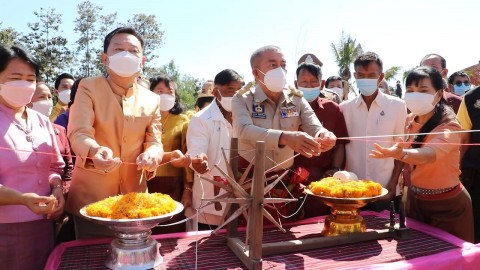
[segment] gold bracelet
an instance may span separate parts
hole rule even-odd
[[[184,186],[184,189],[188,191],[193,192],[193,191],[192,187],[188,186]]]

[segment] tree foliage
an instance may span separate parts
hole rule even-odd
[[[12,27],[2,28],[2,24],[0,21],[0,44],[4,44],[5,46],[10,47],[13,45],[18,45],[19,41],[18,38],[20,35],[20,33],[16,31]]]
[[[132,27],[144,38],[144,55],[148,58],[142,73],[146,76],[151,77],[163,73],[170,75],[178,85],[178,93],[188,108],[194,107],[199,80],[187,74],[182,74],[173,60],[161,67],[155,66],[154,61],[158,57],[155,52],[163,45],[164,33],[155,15],[141,14],[134,14],[125,22],[118,22],[117,13],[102,14],[103,7],[94,5],[89,0],[78,3],[77,8],[77,16],[74,21],[74,32],[78,35],[76,40],[72,37],[66,38],[62,33],[62,15],[56,13],[54,8],[42,8],[34,13],[38,21],[28,23],[30,30],[27,34],[18,32],[13,28],[3,27],[0,21],[0,42],[8,46],[19,43],[37,59],[41,66],[41,75],[44,80],[51,85],[59,73],[67,72],[79,77],[106,75],[106,70],[100,56],[103,51],[103,40],[108,33],[119,26],[123,25]]]
[[[147,60],[146,66],[148,67],[149,63],[153,63],[153,60],[158,57],[155,53],[155,50],[160,47],[163,43],[163,37],[164,33],[161,29],[161,25],[156,19],[156,15],[134,14],[132,19],[127,20],[127,25],[135,29],[144,40],[144,54],[148,61]]]
[[[89,1],[84,1],[77,5],[77,10],[78,16],[75,20],[75,26],[74,31],[80,35],[76,42],[77,46],[77,53],[75,58],[78,63],[78,72],[77,76],[89,76],[100,73],[96,68],[94,61],[96,57],[96,50],[94,48],[99,37],[99,33],[97,30],[97,26],[96,22],[102,7],[95,6]]]
[[[62,23],[61,14],[55,13],[55,9],[51,8],[45,9],[40,7],[40,11],[34,13],[38,20],[37,22],[27,24],[32,31],[26,35],[22,36],[20,40],[29,51],[34,55],[41,66],[40,71],[43,78],[47,83],[52,83],[57,75],[57,74],[66,70],[70,71],[69,68],[72,61],[72,56],[71,52],[67,47],[67,39],[61,35],[61,32],[59,28]]]
[[[337,64],[339,67],[339,75],[344,81],[349,81],[351,77],[351,72],[350,68],[353,63],[357,57],[359,55],[364,51],[359,43],[358,45],[355,38],[354,40],[350,35],[346,35],[342,32],[340,40],[337,44],[333,43],[330,44]]]
[[[399,66],[392,66],[384,72],[384,79],[388,82],[393,79],[400,73],[401,67]]]

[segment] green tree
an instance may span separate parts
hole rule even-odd
[[[103,51],[103,45],[104,39],[108,33],[109,33],[119,26],[117,22],[117,12],[105,15],[100,15],[99,25],[98,32],[99,33],[98,38],[100,45],[95,51],[95,56],[96,56],[93,61],[98,72],[100,74],[106,75],[106,70],[104,65],[102,61],[101,60],[100,56]]]
[[[158,71],[158,73],[150,75],[150,77],[160,74],[165,74],[172,78],[176,82],[177,86],[177,92],[180,98],[185,105],[187,109],[193,109],[196,101],[197,95],[199,88],[198,83],[199,85],[199,80],[187,74],[182,74],[179,69],[179,67],[175,63],[173,59],[167,64],[163,65]]]
[[[148,61],[147,60],[146,64],[144,68],[148,68],[152,62],[154,64],[154,59],[158,57],[155,53],[155,50],[159,48],[163,43],[164,31],[161,30],[161,23],[157,22],[155,15],[138,14],[134,14],[133,18],[127,21],[127,25],[135,29],[138,33],[144,40],[144,54]]]
[[[337,64],[339,67],[339,75],[344,81],[349,81],[351,77],[351,72],[350,68],[353,63],[357,57],[359,55],[364,51],[359,43],[358,45],[355,38],[354,40],[350,35],[346,35],[342,32],[340,40],[337,44],[333,43],[330,44]]]
[[[388,82],[393,79],[400,73],[401,67],[399,66],[392,66],[384,72],[384,79]]]
[[[359,55],[364,51],[359,43],[358,45],[355,38],[354,40],[350,35],[346,35],[343,31],[340,40],[337,44],[333,43],[330,44],[337,64],[339,68],[339,75],[345,83],[347,83],[349,89],[349,93],[353,92],[356,96],[357,94],[352,87],[349,81],[352,77],[350,67],[354,62],[358,55]]]
[[[35,11],[34,13],[39,21],[32,23],[28,23],[28,26],[31,30],[31,32],[21,37],[21,41],[37,60],[41,66],[40,70],[42,77],[46,82],[51,84],[59,73],[72,70],[66,69],[71,66],[72,58],[71,52],[67,47],[67,39],[61,35],[60,26],[62,22],[62,19],[60,14],[55,13],[55,9],[51,8],[46,9],[40,8],[39,12]]]
[[[77,10],[78,16],[75,20],[75,26],[74,31],[80,35],[76,42],[77,46],[76,54],[76,58],[78,70],[77,76],[88,77],[92,75],[101,73],[101,71],[97,70],[94,62],[96,59],[97,51],[96,47],[99,34],[97,30],[96,24],[99,13],[103,8],[99,6],[95,6],[89,1],[85,1],[77,5]]]
[[[2,44],[8,47],[10,47],[13,45],[19,45],[19,41],[18,38],[20,35],[21,34],[14,29],[10,27],[4,28],[2,28],[2,24],[0,21],[0,44]]]

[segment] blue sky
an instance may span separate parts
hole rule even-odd
[[[378,53],[384,62],[384,67],[400,66],[406,69],[416,66],[425,54],[434,52],[443,55],[447,60],[447,68],[452,72],[472,65],[480,61],[480,30],[478,26],[478,12],[480,8],[480,1],[472,0],[447,1],[441,0],[403,0],[399,1],[349,0],[340,1],[308,0],[286,1],[287,0],[197,1],[177,0],[173,1],[153,0],[118,1],[104,0],[91,0],[92,4],[104,7],[102,14],[118,12],[119,21],[125,21],[136,13],[155,14],[165,33],[164,45],[155,53],[160,56],[154,63],[159,66],[173,59],[180,68],[180,71],[202,79],[211,79],[220,71],[226,68],[233,68],[243,75],[247,81],[253,79],[249,63],[249,57],[254,50],[264,45],[273,44],[281,47],[286,55],[289,83],[293,83],[297,59],[304,53],[315,53],[324,63],[324,77],[337,74],[338,68],[335,63],[329,43],[339,41],[342,31],[356,38],[363,48]],[[0,9],[0,19],[3,23],[2,27],[11,27],[24,32],[28,31],[27,22],[37,21],[33,13],[41,7],[54,7],[58,13],[63,14],[63,34],[75,42],[77,37],[73,30],[76,13],[76,6],[80,1],[60,1],[56,0],[42,1],[23,0],[25,1],[11,1]]]

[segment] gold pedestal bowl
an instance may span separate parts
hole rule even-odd
[[[160,223],[169,220],[175,215],[183,211],[184,207],[181,203],[175,202],[176,206],[176,210],[164,215],[146,218],[132,219],[113,219],[89,216],[85,210],[88,205],[84,207],[80,210],[80,214],[86,218],[98,224],[107,226],[115,232],[116,238],[111,242],[110,247],[107,253],[106,266],[111,269],[131,270],[138,269],[148,269],[155,268],[164,261],[159,252],[157,241],[150,237],[151,233],[151,229]]]
[[[366,232],[366,226],[363,217],[359,214],[360,208],[370,203],[382,198],[388,194],[388,190],[382,187],[382,193],[378,196],[362,198],[344,198],[328,197],[314,194],[311,190],[305,188],[305,193],[319,198],[327,205],[331,208],[331,214],[326,218],[322,232],[322,236],[332,236],[349,233],[360,232]]]

